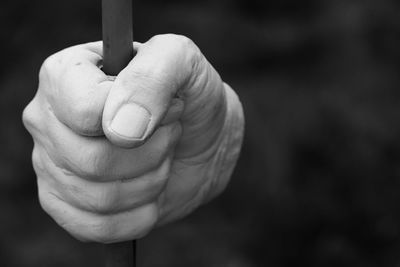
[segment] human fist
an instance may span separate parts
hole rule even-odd
[[[61,226],[80,240],[110,243],[140,238],[156,226],[181,218],[220,193],[227,185],[240,151],[243,134],[244,120],[242,108],[237,96],[229,86],[224,83],[193,42],[185,37],[174,35],[159,35],[142,44],[133,43],[137,54],[127,67],[116,77],[109,77],[102,72],[102,42],[79,45],[62,51],[48,58],[41,67],[39,88],[35,97],[26,108],[23,115],[24,124],[34,138],[33,165],[37,175],[40,204]]]

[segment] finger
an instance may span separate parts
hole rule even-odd
[[[36,143],[40,143],[42,144],[47,140],[42,133],[43,128],[39,126],[44,125],[44,113],[42,108],[43,104],[43,99],[40,95],[38,91],[35,96],[29,104],[25,108],[22,115],[22,120],[24,125],[27,130],[31,135]]]
[[[43,91],[48,100],[51,109],[59,120],[77,133],[90,136],[103,134],[101,124],[103,107],[112,83],[109,78],[101,71],[102,57],[98,53],[101,47],[101,43],[97,42],[84,45],[80,45],[69,48],[57,53],[46,60],[41,68],[39,90]]]
[[[200,53],[198,49],[189,39],[172,35],[156,36],[146,43],[138,47],[137,53],[135,57],[127,67],[117,76],[106,101],[103,116],[103,130],[110,141],[117,145],[124,147],[134,147],[140,145],[154,132],[156,128],[165,116],[178,92],[192,77],[198,58],[200,58]]]
[[[39,196],[40,203],[43,209],[62,227],[79,240],[93,242],[106,243],[110,243],[137,239],[142,237],[148,233],[154,226],[158,218],[158,209],[155,203],[147,204],[132,210],[111,215],[106,215],[93,213],[81,210],[70,205],[57,195],[45,184],[38,180]]]
[[[134,178],[155,169],[162,164],[168,155],[173,150],[181,135],[182,131],[180,123],[177,122],[160,127],[146,143],[145,145],[135,149],[126,149],[115,146],[103,137],[87,137],[76,134],[49,114],[46,125],[48,138],[45,146],[48,153],[58,167],[63,168],[67,171],[85,179],[97,182],[103,182]]]
[[[133,209],[148,203],[154,202],[166,184],[169,176],[171,157],[168,157],[160,167],[139,177],[131,179],[106,182],[94,182],[82,179],[74,175],[67,175],[54,164],[43,149],[37,149],[41,152],[33,152],[40,154],[40,164],[34,164],[43,166],[38,175],[38,179],[60,197],[71,205],[79,209],[95,213],[104,214],[114,214]]]

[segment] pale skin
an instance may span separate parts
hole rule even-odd
[[[108,77],[101,71],[102,47],[101,42],[79,45],[64,50],[51,56],[44,62],[39,75],[40,81],[37,94],[24,111],[23,117],[24,125],[34,138],[33,165],[37,175],[39,199],[44,210],[61,226],[79,240],[110,243],[141,238],[155,227],[183,218],[201,205],[212,199],[224,190],[229,181],[240,152],[244,129],[244,118],[241,104],[236,94],[220,77],[193,42],[185,37],[171,34],[155,36],[146,43],[133,43],[137,54],[128,66],[116,77]]]

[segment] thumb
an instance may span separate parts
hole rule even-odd
[[[103,112],[103,130],[108,139],[116,145],[128,148],[139,146],[149,138],[163,120],[170,122],[178,119],[183,110],[183,102],[176,99],[178,92],[192,76],[197,50],[191,47],[191,43],[186,40],[186,38],[174,35],[162,35],[151,38],[146,44],[135,44],[136,56],[130,63],[116,78],[106,100]]]

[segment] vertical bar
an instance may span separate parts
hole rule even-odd
[[[106,74],[115,76],[124,68],[126,67],[133,57],[133,38],[132,15],[132,0],[102,0],[103,37],[103,69]]]
[[[108,267],[129,267],[136,266],[136,252],[135,241],[130,241],[126,242],[118,243],[113,244],[105,245],[105,255],[106,259],[105,266]]]
[[[103,35],[103,70],[107,75],[116,76],[121,70],[125,68],[134,56],[133,45],[132,7],[132,0],[102,0],[102,13]],[[105,245],[105,267],[136,267],[136,242],[134,241]]]

